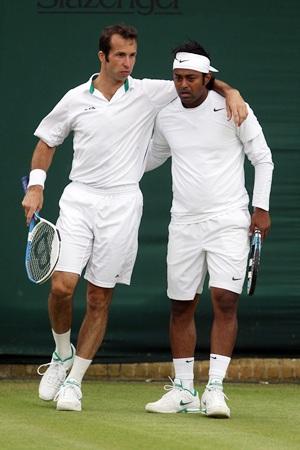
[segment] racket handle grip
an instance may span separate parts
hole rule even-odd
[[[21,178],[21,182],[24,193],[26,193],[28,184],[29,182],[29,178],[28,176],[24,176]]]
[[[29,181],[29,176],[24,176],[21,178],[21,182],[24,193],[26,193]],[[36,211],[33,216],[29,226],[29,227],[30,232],[38,218],[39,220],[39,215],[37,211]]]

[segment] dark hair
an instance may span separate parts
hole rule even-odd
[[[210,57],[208,53],[198,42],[193,40],[190,40],[180,45],[171,51],[175,59],[175,57],[177,52],[185,52],[198,54],[204,56],[205,56],[210,59]]]
[[[205,56],[210,59],[210,55],[209,54],[198,42],[193,40],[190,40],[180,45],[171,51],[175,59],[175,57],[178,52],[183,52],[199,54],[200,55]],[[214,76],[212,75],[211,79],[207,85],[206,87],[209,89],[213,89],[214,80]]]
[[[134,27],[123,24],[115,24],[117,25],[106,26],[102,31],[99,40],[99,50],[104,53],[107,61],[108,61],[108,57],[111,47],[111,39],[112,35],[116,34],[120,35],[123,39],[133,39],[137,41],[138,34],[136,29]]]

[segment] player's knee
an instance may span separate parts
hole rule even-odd
[[[100,288],[95,287],[95,289],[91,288],[88,289],[87,302],[87,307],[89,311],[95,314],[101,314],[107,311],[108,311],[109,307],[111,303],[112,293],[110,289]]]
[[[172,317],[175,321],[177,319],[181,320],[183,318],[193,317],[194,315],[197,303],[197,299],[190,301],[182,301],[172,300],[171,307],[171,311]]]
[[[215,314],[223,314],[221,315],[232,317],[230,316],[235,316],[237,312],[238,300],[239,297],[238,294],[228,291],[224,290],[220,290],[218,294],[214,296],[214,308]]]
[[[61,281],[57,281],[53,283],[52,282],[51,291],[51,296],[56,298],[57,299],[71,299],[73,295],[74,289],[74,287]]]
[[[76,285],[78,281],[78,276],[74,274],[67,274],[60,272],[56,272],[52,277],[51,287],[51,291],[50,295],[55,298],[60,299],[71,299],[73,295]]]

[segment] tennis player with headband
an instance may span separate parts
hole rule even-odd
[[[248,117],[239,128],[233,120],[227,121],[225,99],[210,88],[211,72],[218,72],[210,63],[209,55],[199,43],[191,41],[176,49],[173,67],[173,77],[178,97],[158,114],[153,137],[148,156],[146,170],[151,170],[161,165],[170,157],[172,161],[173,198],[170,223],[167,261],[168,269],[168,296],[171,300],[170,337],[175,376],[174,380],[160,400],[146,405],[146,411],[159,413],[196,412],[201,411],[210,417],[230,417],[230,412],[223,389],[223,383],[236,340],[238,299],[242,291],[245,275],[249,245],[249,234],[257,228],[266,236],[270,228],[269,203],[273,166],[272,157],[261,128],[252,110],[248,105]],[[211,333],[211,351],[208,383],[200,401],[198,394],[194,388],[194,355],[196,342],[195,312],[207,272],[209,276],[209,284],[214,315]],[[254,210],[251,216],[248,211],[249,196],[245,188],[244,171],[245,154],[255,168],[255,177],[252,204]]]
[[[143,173],[144,156],[151,136],[156,115],[160,110],[176,97],[176,91],[172,81],[144,79],[140,80],[130,77],[135,63],[137,50],[137,32],[132,26],[114,25],[105,28],[100,36],[98,57],[101,65],[99,73],[92,75],[88,81],[69,91],[42,121],[34,133],[39,139],[32,160],[29,187],[23,201],[23,205],[28,224],[35,210],[41,210],[43,203],[43,188],[47,171],[51,164],[56,148],[62,144],[69,134],[73,133],[74,152],[70,177],[71,183],[67,185],[60,200],[60,212],[57,224],[61,237],[61,254],[52,279],[49,301],[49,314],[55,345],[55,350],[40,382],[39,395],[42,400],[56,400],[57,410],[81,410],[81,382],[104,337],[108,318],[109,308],[116,283],[130,284],[131,276],[137,252],[139,226],[142,213],[143,198],[138,185]],[[75,289],[84,268],[87,282],[87,298],[86,313],[79,332],[76,352],[70,341],[72,318],[72,300]],[[229,113],[239,125],[247,115],[246,107],[238,92],[222,82],[216,80],[214,87],[220,89],[226,97]]]

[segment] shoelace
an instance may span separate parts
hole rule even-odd
[[[68,389],[73,390],[77,398],[80,399],[81,395],[80,394],[80,387],[79,385],[72,382],[67,382],[62,385],[57,393],[54,398],[55,403],[58,399],[58,398],[62,392],[67,390]]]
[[[176,384],[174,380],[170,377],[168,377],[171,383],[171,385],[168,384],[164,386],[164,390],[167,391],[171,391],[175,389],[183,390],[182,386]]]
[[[73,359],[75,352],[75,348],[71,343],[71,353],[70,357],[68,357],[65,359],[63,361],[55,351],[52,356],[52,361],[49,363],[43,364],[38,367],[37,372],[40,376],[44,375],[47,369],[44,371],[42,373],[40,369],[43,368],[47,367],[47,368],[52,365],[58,365],[63,367],[63,363],[64,363],[72,359]]]
[[[37,370],[37,373],[41,376],[43,376],[47,369],[46,369],[43,371],[40,370],[43,368],[44,368],[52,366],[54,367],[57,366],[57,371],[61,369],[59,369],[60,367],[63,368],[65,370],[62,363],[60,362],[55,361],[51,361],[51,362],[44,364],[40,365]]]
[[[223,391],[223,389],[217,386],[211,385],[207,385],[206,388],[207,389],[210,391],[212,391],[217,394],[222,395],[226,400],[230,400],[229,399]]]

